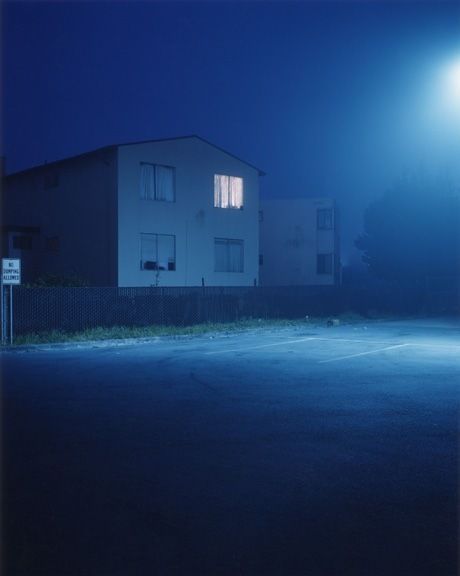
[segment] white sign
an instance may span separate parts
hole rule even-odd
[[[20,259],[2,259],[2,283],[5,285],[17,285],[21,283],[21,263]]]

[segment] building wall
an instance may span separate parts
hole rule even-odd
[[[120,286],[198,286],[202,284],[213,286],[251,285],[258,280],[258,209],[259,175],[256,169],[196,137],[190,137],[171,140],[127,145],[118,147],[118,282]],[[141,233],[174,235],[176,248],[176,269],[157,271],[140,269]],[[175,202],[142,199],[140,193],[140,166],[141,162],[175,167]],[[214,208],[214,173],[242,177],[244,189],[244,208],[240,209]],[[216,272],[214,261],[214,238],[224,238],[244,241],[244,272]]]
[[[340,270],[340,259],[337,211],[333,200],[325,198],[313,198],[295,199],[281,199],[265,200],[261,202],[260,229],[260,246],[261,260],[259,270],[261,285],[332,285],[339,282]],[[317,229],[317,213],[319,209],[331,209],[333,214],[332,229]],[[318,273],[318,254],[325,255],[332,254],[332,273]]]
[[[91,285],[112,285],[116,283],[116,159],[115,148],[105,150],[32,169],[9,176],[4,180],[2,226],[3,234],[3,256],[22,259],[23,282],[31,282],[46,274],[55,274],[61,276],[74,276]],[[31,248],[19,249],[13,247],[13,237],[31,236]]]

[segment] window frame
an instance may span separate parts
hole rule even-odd
[[[234,176],[227,174],[219,174],[215,173],[213,183],[214,181],[214,208],[222,209],[239,210],[243,210],[245,202],[244,201],[244,178],[241,176]],[[241,181],[241,205],[234,205],[230,204],[230,199],[231,181],[233,180],[237,180]],[[228,178],[228,184],[226,193],[227,195],[227,205],[219,204],[218,194],[216,186],[218,178]]]
[[[141,272],[146,271],[153,272],[175,272],[177,268],[176,249],[176,234],[148,233],[141,232],[140,235],[140,260],[139,258]],[[159,243],[158,241],[159,237],[167,237],[173,239],[173,258],[172,262],[168,257],[167,269],[159,266]],[[152,260],[143,259],[143,237],[149,237],[149,236],[154,238],[155,246],[155,250],[154,259]],[[152,266],[146,266],[145,263],[152,263]]]
[[[164,164],[142,161],[140,162],[139,183],[139,192],[141,200],[159,202],[172,203],[176,203],[176,167]],[[166,168],[172,171],[172,194],[173,198],[169,200],[166,198],[158,198],[157,177],[157,168]],[[142,185],[141,187],[142,179],[142,166],[150,166],[153,168],[154,172],[153,180],[154,184],[153,197],[149,197],[143,194]]]
[[[334,230],[334,213],[333,208],[317,208],[316,215],[316,224],[317,230]],[[326,213],[330,214],[330,218],[324,216]]]
[[[323,276],[334,276],[334,254],[331,252],[328,253],[318,253],[316,261],[316,274]],[[322,258],[323,265],[321,266],[319,265]],[[328,267],[328,261],[331,264]],[[328,270],[330,266],[330,271]]]
[[[214,237],[214,273],[222,273],[239,274],[244,273],[244,239],[234,239],[230,238]],[[238,270],[231,270],[231,265],[230,267],[231,259],[230,252],[231,246],[241,246],[240,265]],[[225,264],[226,264],[225,269],[218,269],[217,257],[216,250],[217,245],[223,245],[226,247]]]
[[[32,235],[18,233],[13,235],[11,241],[11,246],[13,250],[24,252],[22,251],[29,251],[33,250],[33,239]]]

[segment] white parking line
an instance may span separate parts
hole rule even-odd
[[[392,341],[386,340],[387,341],[383,341],[368,339],[339,338],[333,337],[317,337],[316,340],[326,341],[349,342],[354,343],[359,342],[357,343],[376,344],[383,344],[388,345],[392,344]]]
[[[406,347],[430,347],[459,349],[459,347],[452,345],[441,345],[412,342],[393,344],[388,341],[383,341],[367,339],[362,339],[326,337],[319,337],[308,337],[292,340],[284,340],[267,344],[234,348],[223,349],[204,352],[205,355],[229,354],[239,352],[244,352],[273,347],[283,346],[310,341],[337,342],[363,343],[366,344],[392,344],[377,349],[347,355],[318,361],[318,364],[335,362],[362,356],[380,353],[388,350]]]
[[[285,346],[291,344],[313,340],[317,340],[319,338],[311,337],[307,337],[309,338],[304,338],[296,340],[291,340],[278,342],[274,343],[255,346],[250,346],[238,348],[228,349],[206,352],[204,353],[207,355],[223,354],[235,352],[245,351],[258,349],[277,346]]]
[[[382,352],[388,350],[409,346],[411,345],[407,343],[403,343],[405,344],[400,344],[377,349],[375,350],[368,351],[350,355],[319,361],[318,363],[328,363],[347,359],[377,353]]]

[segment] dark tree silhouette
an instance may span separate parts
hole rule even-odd
[[[460,193],[448,184],[421,177],[403,178],[381,197],[370,204],[364,213],[364,232],[356,239],[355,244],[362,252],[362,259],[371,274],[378,278],[389,281],[405,289],[405,293],[426,291],[428,285],[435,279],[443,279],[451,286],[458,286],[460,278]]]

